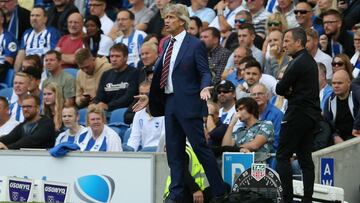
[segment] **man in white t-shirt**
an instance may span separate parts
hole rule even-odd
[[[0,97],[0,136],[9,134],[19,123],[19,122],[14,119],[11,119],[9,115],[9,104],[6,98],[1,96]]]

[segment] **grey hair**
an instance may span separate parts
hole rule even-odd
[[[267,96],[271,96],[270,93],[269,89],[267,88],[265,84],[259,82],[254,84],[250,87],[250,91],[252,91],[254,87],[255,88],[257,86],[259,86],[263,88],[265,92],[265,93]]]
[[[186,31],[190,22],[190,20],[188,10],[188,9],[185,5],[181,4],[167,4],[169,5],[164,8],[164,15],[169,14],[167,13],[171,13],[173,14],[181,20],[185,22],[184,27]]]

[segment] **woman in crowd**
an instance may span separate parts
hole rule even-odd
[[[62,109],[64,105],[64,101],[62,91],[56,83],[52,82],[45,84],[43,91],[43,104],[42,108],[43,114],[53,119],[55,126],[55,130],[58,134],[59,133],[63,131],[62,120]]]
[[[287,22],[283,15],[278,12],[276,12],[272,14],[267,18],[265,26],[266,36],[267,36],[263,44],[262,50],[264,55],[265,55],[265,58],[270,58],[270,47],[268,44],[269,40],[268,37],[269,33],[275,30],[278,30],[283,33],[288,27]]]
[[[352,74],[353,70],[353,67],[348,56],[345,54],[337,54],[333,59],[332,63],[332,67],[333,73],[334,73],[339,70],[344,70],[349,74],[351,81],[353,78]]]
[[[95,105],[89,105],[87,115],[87,123],[88,127],[87,132],[83,133],[79,136],[78,143],[81,151],[123,151],[121,141],[119,136],[116,132],[106,125],[106,119],[105,112],[100,108]]]
[[[57,137],[55,145],[66,142],[71,143],[76,143],[78,138],[80,134],[84,133],[87,129],[78,123],[79,119],[78,109],[74,106],[70,106],[68,107],[64,107],[62,111],[62,119],[63,125],[67,128],[69,128],[67,130],[59,134],[59,136]]]
[[[222,146],[238,147],[240,152],[261,152],[270,153],[272,150],[272,143],[274,139],[274,129],[272,123],[269,121],[262,121],[258,120],[259,114],[259,110],[257,102],[253,98],[247,97],[243,97],[236,102],[237,113],[234,114],[227,130],[222,141]],[[233,128],[239,119],[241,121],[246,125],[238,128],[234,133]]]
[[[103,34],[103,32],[101,29],[101,23],[98,17],[94,15],[89,15],[85,20],[86,35],[83,39],[83,44],[84,42],[85,47],[89,49],[94,57],[99,56],[109,56],[109,52],[110,48],[113,44],[113,40],[109,37]]]
[[[360,70],[360,28],[358,28],[354,33],[354,43],[355,51],[356,51],[354,55],[352,56],[351,61],[350,59],[352,66],[353,64],[354,69],[352,73],[354,78],[357,78],[359,74]]]

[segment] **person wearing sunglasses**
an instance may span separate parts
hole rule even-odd
[[[287,29],[288,29],[287,21],[286,20],[282,14],[278,12],[275,12],[269,16],[266,22],[266,34],[267,36],[261,48],[263,55],[265,55],[266,60],[270,59],[271,58],[270,53],[269,38],[269,34],[271,31],[278,30],[281,32],[283,32]]]
[[[313,27],[312,26],[312,18],[313,14],[311,5],[309,3],[305,2],[299,2],[296,6],[294,11],[295,17],[296,15],[296,20],[300,26],[304,28],[304,29]]]
[[[251,14],[253,19],[252,23],[253,23],[256,33],[262,37],[263,38],[265,38],[265,27],[266,19],[271,15],[264,7],[265,1],[263,0],[245,0],[246,2],[247,7]]]
[[[295,14],[294,12],[294,8],[295,8],[294,4],[292,0],[277,0],[278,4],[278,6],[276,6],[275,11],[280,12],[285,18],[287,22],[287,24],[289,28],[293,28],[299,26],[296,20]]]
[[[338,54],[333,58],[332,65],[333,74],[338,71],[340,70],[344,70],[348,73],[351,80],[353,79],[352,73],[353,71],[353,67],[348,56],[345,54]]]
[[[250,12],[246,10],[241,10],[243,11],[238,12],[235,17],[235,28],[228,37],[226,41],[224,47],[232,51],[234,51],[239,45],[237,33],[237,30],[244,24],[252,24],[253,20],[252,16]],[[261,49],[264,41],[264,38],[257,33],[255,35],[254,44],[257,48]]]

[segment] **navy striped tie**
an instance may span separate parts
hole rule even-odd
[[[175,38],[171,38],[169,46],[166,52],[164,64],[162,71],[160,83],[160,88],[164,88],[166,86],[168,78],[169,72],[170,63],[173,47],[173,45],[176,40]]]

